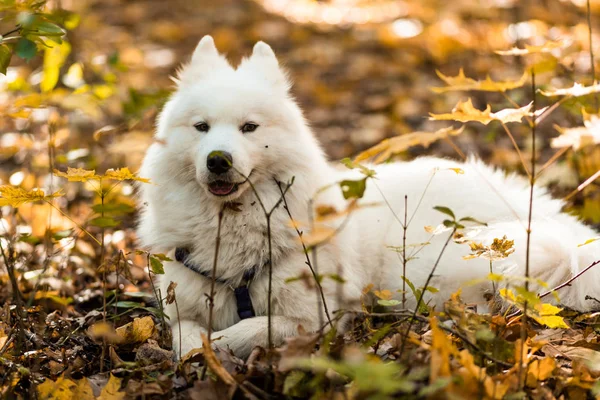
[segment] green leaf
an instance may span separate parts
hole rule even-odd
[[[401,302],[397,300],[394,299],[388,300],[379,299],[378,302],[379,305],[386,306],[396,306],[400,304]]]
[[[173,260],[165,255],[166,254],[160,253],[155,253],[151,255],[162,261],[173,261]]]
[[[328,274],[327,277],[339,283],[345,283],[346,281],[344,278],[337,274]]]
[[[456,219],[455,215],[451,209],[447,207],[443,206],[435,206],[434,209],[451,217],[455,220]]]
[[[150,267],[153,273],[156,274],[161,275],[165,273],[163,265],[161,261],[157,258],[153,256],[150,256]]]
[[[65,32],[64,31],[64,30],[57,25],[49,22],[43,21],[43,22],[38,23],[37,28],[39,35],[44,36],[63,36]]]
[[[464,217],[459,220],[460,221],[464,221],[473,222],[480,225],[487,226],[487,223],[480,221],[472,217]]]
[[[89,223],[90,225],[102,228],[110,228],[118,226],[121,223],[109,217],[99,217],[92,219]]]
[[[11,47],[5,44],[0,44],[0,73],[5,75],[7,71],[8,66],[9,66],[12,55],[12,52]]]
[[[34,57],[37,51],[37,47],[34,42],[26,38],[22,37],[17,43],[15,49],[15,53],[20,57],[28,61]]]
[[[139,308],[144,306],[140,303],[131,301],[120,301],[116,303],[115,306],[119,308]]]
[[[366,189],[366,181],[367,177],[359,180],[344,180],[340,182],[340,186],[342,190],[342,193],[345,199],[358,198],[362,198]]]
[[[345,158],[341,160],[341,163],[345,165],[347,168],[352,169],[359,169],[365,176],[369,177],[373,177],[376,175],[376,171],[372,169],[370,169],[359,163],[354,162],[349,158]]]

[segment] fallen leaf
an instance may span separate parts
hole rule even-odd
[[[466,77],[462,68],[459,71],[458,76],[454,77],[447,76],[436,70],[437,75],[449,86],[445,87],[433,87],[432,90],[436,93],[441,93],[451,91],[480,91],[503,92],[521,87],[527,82],[528,74],[524,73],[519,80],[493,81],[488,75],[484,81],[479,81]]]

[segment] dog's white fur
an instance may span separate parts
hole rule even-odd
[[[190,247],[192,261],[209,272],[213,265],[219,211],[225,201],[239,203],[240,211],[224,210],[216,276],[238,285],[246,268],[262,266],[249,288],[257,317],[239,321],[231,287],[217,283],[214,305],[213,334],[218,346],[231,348],[238,356],[247,356],[254,346],[267,344],[268,249],[266,219],[249,182],[243,180],[248,176],[268,211],[281,197],[277,183],[296,179],[285,197],[292,215],[297,221],[309,221],[309,202],[321,188],[344,179],[361,177],[357,171],[344,172],[329,165],[289,91],[289,83],[269,45],[258,41],[251,56],[235,70],[217,51],[211,36],[202,38],[189,64],[182,68],[177,89],[165,106],[158,123],[157,142],[149,148],[140,173],[154,184],[141,186],[141,220],[138,231],[142,243],[152,251],[173,254],[174,247]],[[329,278],[322,281],[329,311],[359,307],[362,289],[372,282],[375,289],[388,289],[400,297],[402,264],[397,254],[386,246],[402,246],[403,230],[399,221],[404,218],[404,199],[407,195],[407,215],[412,218],[407,233],[407,245],[431,241],[407,265],[407,277],[418,287],[422,286],[441,252],[448,233],[432,237],[423,227],[440,224],[445,216],[432,208],[439,205],[451,208],[458,218],[467,216],[489,223],[474,239],[486,243],[504,235],[515,241],[516,253],[493,264],[495,272],[511,276],[522,276],[525,268],[526,230],[530,186],[525,179],[497,171],[474,159],[464,163],[428,157],[376,167],[376,178],[368,181],[363,203],[378,203],[353,212],[336,236],[318,249],[317,263],[320,275],[339,274],[347,281],[342,285]],[[545,281],[552,287],[568,279],[600,257],[600,245],[576,246],[598,234],[561,211],[562,203],[549,197],[544,189],[536,188],[533,201],[533,220],[530,253],[531,276]],[[318,299],[314,290],[301,280],[286,283],[286,279],[309,274],[304,252],[286,211],[280,205],[271,216],[273,277],[272,330],[275,345],[297,332],[299,324],[308,330],[319,330]],[[176,262],[168,262],[159,283],[163,296],[170,282],[176,282],[177,311],[174,304],[166,306],[178,355],[201,346],[200,333],[206,331],[208,320],[207,296],[210,290],[210,280]],[[441,290],[427,299],[438,306],[461,286],[462,298],[468,302],[483,305],[491,284],[483,279],[489,272],[489,262],[484,259],[463,260],[469,246],[450,241],[442,257],[431,285]],[[214,150],[231,152],[237,176],[227,177],[240,184],[238,191],[223,198],[210,193],[206,187],[211,175],[206,166],[207,155]],[[560,292],[562,304],[578,309],[589,309],[598,305],[584,297],[600,295],[600,268],[594,268]],[[338,185],[318,193],[315,204],[331,205],[340,211],[347,207]],[[260,126],[255,132],[242,133],[239,127],[250,120]],[[209,132],[198,132],[193,126],[203,120],[211,126]],[[458,174],[450,168],[461,168],[465,174]],[[417,302],[409,294],[411,307]],[[465,284],[481,278],[478,284]]]

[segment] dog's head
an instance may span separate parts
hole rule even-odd
[[[273,51],[266,43],[259,42],[255,45],[251,56],[243,60],[236,70],[217,51],[212,37],[206,35],[199,43],[188,65],[184,66],[179,75],[177,91],[165,106],[159,121],[157,137],[166,144],[170,154],[186,165],[189,179],[195,179],[212,200],[231,201],[249,189],[250,185],[266,178],[272,178],[282,158],[299,141],[294,139],[295,133],[304,126],[301,112],[289,95],[289,83],[280,67]]]

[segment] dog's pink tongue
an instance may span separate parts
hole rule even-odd
[[[210,185],[210,191],[215,194],[220,195],[225,195],[229,193],[233,190],[234,185],[233,183],[223,182],[216,182]]]

